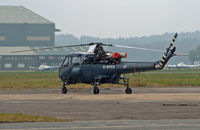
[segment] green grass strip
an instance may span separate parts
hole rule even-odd
[[[22,122],[20,123],[25,122],[64,122],[68,120],[53,118],[54,117],[44,116],[32,115],[21,113],[0,113],[0,123],[18,123]]]
[[[142,73],[126,74],[125,76],[130,78],[130,86],[133,87],[158,87],[174,86],[178,87],[187,86],[200,86],[200,69],[176,69],[174,70],[169,70],[155,71]],[[0,72],[0,89],[25,89],[54,88],[61,88],[63,83],[62,82],[58,77],[58,73],[56,72]],[[76,88],[74,89],[83,88],[92,88],[92,86],[87,84],[74,84],[76,85],[71,85],[67,87],[70,88]],[[111,84],[111,85],[106,84],[105,86],[103,83],[102,87],[124,87],[120,85],[115,85]]]

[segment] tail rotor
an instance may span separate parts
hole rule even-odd
[[[174,56],[174,52],[176,51],[176,46],[175,48],[174,44],[178,35],[178,33],[175,33],[174,38],[173,37],[172,41],[169,46],[166,50],[166,53],[165,51],[160,62],[158,62],[160,63],[155,66],[156,69],[160,69],[164,68],[165,64],[166,65],[170,58]]]

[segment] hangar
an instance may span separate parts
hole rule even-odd
[[[22,6],[0,6],[0,46],[53,46],[55,41],[54,36],[56,31],[60,31],[57,29],[55,29],[55,24],[52,22],[42,17]]]
[[[55,28],[55,24],[49,20],[41,16],[22,6],[0,6],[0,70],[26,70],[32,67],[37,67],[43,64],[51,66],[59,66],[66,55],[72,52],[77,51],[85,51],[84,48],[68,48],[47,50],[43,51],[39,51],[19,53],[9,53],[16,50],[25,50],[30,49],[41,48],[55,45],[55,32],[60,31],[60,30]]]

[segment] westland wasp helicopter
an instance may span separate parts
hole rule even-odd
[[[90,46],[88,52],[73,53],[66,56],[62,64],[59,69],[59,78],[63,81],[63,85],[61,91],[64,95],[68,92],[66,86],[69,85],[79,83],[84,83],[93,85],[93,94],[99,94],[99,90],[98,86],[104,83],[121,84],[126,86],[125,93],[127,94],[131,94],[132,90],[129,86],[129,79],[120,75],[123,75],[121,74],[140,72],[163,69],[171,57],[179,54],[175,54],[176,48],[174,45],[174,43],[178,35],[176,32],[169,46],[164,53],[161,60],[153,62],[125,62],[121,60],[127,57],[127,53],[122,53],[105,51],[103,47],[104,46],[119,47],[124,48],[128,48],[144,50],[156,51],[163,52],[163,51],[152,49],[134,47],[117,45],[110,44],[96,43],[83,44],[75,45],[61,46],[45,48],[38,49],[26,50],[11,52],[13,53],[29,51],[42,50],[56,48],[74,47],[79,46]],[[122,79],[123,83],[118,82]]]

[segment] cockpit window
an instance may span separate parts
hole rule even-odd
[[[80,65],[82,62],[81,57],[67,57],[65,60],[63,65],[66,67],[69,66]]]
[[[66,57],[64,63],[63,61],[63,66],[67,67],[68,66],[69,66],[71,62],[70,63],[71,57]]]
[[[82,60],[83,62],[81,63],[86,64],[91,64],[93,61],[93,57],[83,57]]]
[[[93,61],[93,56],[91,55],[92,56],[88,55],[86,56],[84,55],[80,56],[72,56],[66,57],[62,65],[62,66],[69,67],[67,66],[72,66],[84,64],[91,64]]]
[[[82,62],[81,57],[72,57],[72,63],[73,67],[75,65],[81,65]]]

